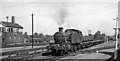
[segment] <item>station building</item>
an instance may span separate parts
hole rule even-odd
[[[2,45],[15,44],[17,44],[22,43],[24,38],[23,39],[22,33],[23,27],[17,23],[15,23],[15,19],[13,15],[12,17],[12,21],[11,22],[7,22],[1,21],[0,24],[0,40],[2,43]]]

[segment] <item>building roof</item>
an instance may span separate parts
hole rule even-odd
[[[24,28],[20,25],[16,23],[6,22],[1,21],[2,25],[8,27],[18,28],[22,29]]]

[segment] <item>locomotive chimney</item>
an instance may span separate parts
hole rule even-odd
[[[12,17],[11,20],[12,18],[12,23],[15,23],[15,17],[13,15]]]

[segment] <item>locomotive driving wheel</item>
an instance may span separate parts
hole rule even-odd
[[[57,52],[59,57],[60,56],[64,56],[65,55],[65,51],[63,50],[59,50]]]
[[[56,56],[57,54],[57,50],[55,49],[53,49],[51,53],[52,56]]]

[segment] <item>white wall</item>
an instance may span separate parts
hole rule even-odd
[[[4,27],[1,23],[0,26],[0,27]]]

